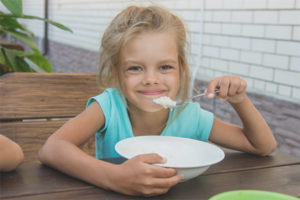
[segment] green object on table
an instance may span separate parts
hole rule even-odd
[[[231,191],[225,192],[215,195],[208,200],[299,200],[299,198],[291,196],[284,194],[274,192],[255,190],[233,190],[235,191]]]

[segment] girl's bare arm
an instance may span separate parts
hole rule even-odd
[[[238,77],[234,76],[226,76],[217,78],[210,82],[209,89],[211,92],[216,87],[220,87],[220,93],[217,97],[223,100],[227,100],[238,114],[242,122],[243,126],[241,127],[232,124],[226,123],[216,118],[214,120],[213,126],[210,137],[210,140],[218,144],[229,148],[260,155],[267,155],[275,151],[276,147],[276,141],[269,127],[266,122],[247,96],[246,91],[246,82]]]
[[[82,144],[103,126],[104,122],[104,116],[100,107],[97,103],[93,102],[90,107],[77,116],[66,123],[52,135],[47,140],[39,152],[39,158],[41,162],[57,169],[67,174],[98,186],[105,187],[107,185],[102,181],[106,180],[107,170],[109,170],[111,164],[100,161],[82,151],[78,146]]]
[[[51,136],[48,139],[39,152],[39,158],[41,162],[57,169],[69,175],[85,181],[99,187],[131,195],[138,195],[149,196],[161,194],[167,192],[171,187],[179,182],[182,178],[182,176],[176,174],[176,170],[153,166],[154,163],[163,163],[164,161],[161,157],[155,154],[145,155],[138,156],[125,162],[120,165],[111,164],[97,159],[83,152],[78,146],[92,136],[104,125],[105,120],[102,110],[98,104],[94,102],[82,113],[68,122],[58,130]]]

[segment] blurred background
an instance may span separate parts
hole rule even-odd
[[[36,42],[40,50],[51,62],[53,72],[85,73],[97,73],[98,53],[103,32],[114,16],[121,10],[130,5],[159,5],[167,8],[174,12],[184,20],[187,26],[190,49],[189,61],[192,73],[194,87],[198,89],[205,87],[207,81],[214,77],[228,74],[242,76],[248,83],[249,96],[269,124],[278,142],[278,150],[300,157],[300,0],[165,0],[140,1],[111,0],[23,0],[23,14],[34,15],[56,21],[63,24],[72,29],[73,33],[67,32],[37,20],[19,20],[24,26],[34,32]],[[213,112],[218,117],[226,121],[237,124],[241,123],[229,104],[203,98],[200,102],[201,106]],[[7,35],[5,40],[10,41],[15,39]],[[1,5],[1,12],[6,9]]]

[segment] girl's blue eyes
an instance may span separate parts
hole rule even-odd
[[[133,67],[129,67],[128,70],[129,71],[141,71],[144,69],[142,67],[136,66],[131,66]],[[164,65],[160,67],[160,70],[164,70],[163,71],[172,69],[175,68],[169,65]]]
[[[162,70],[166,70],[173,69],[173,67],[169,65],[165,65],[160,67]]]
[[[136,66],[132,66],[134,67],[129,67],[128,70],[131,71],[141,71],[142,69],[143,68]]]

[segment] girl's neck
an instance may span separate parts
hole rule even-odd
[[[169,113],[169,109],[164,109],[158,112],[146,112],[138,109],[132,108],[131,107],[128,111],[133,133],[135,136],[150,135],[160,135],[161,133],[164,129],[168,120]]]

